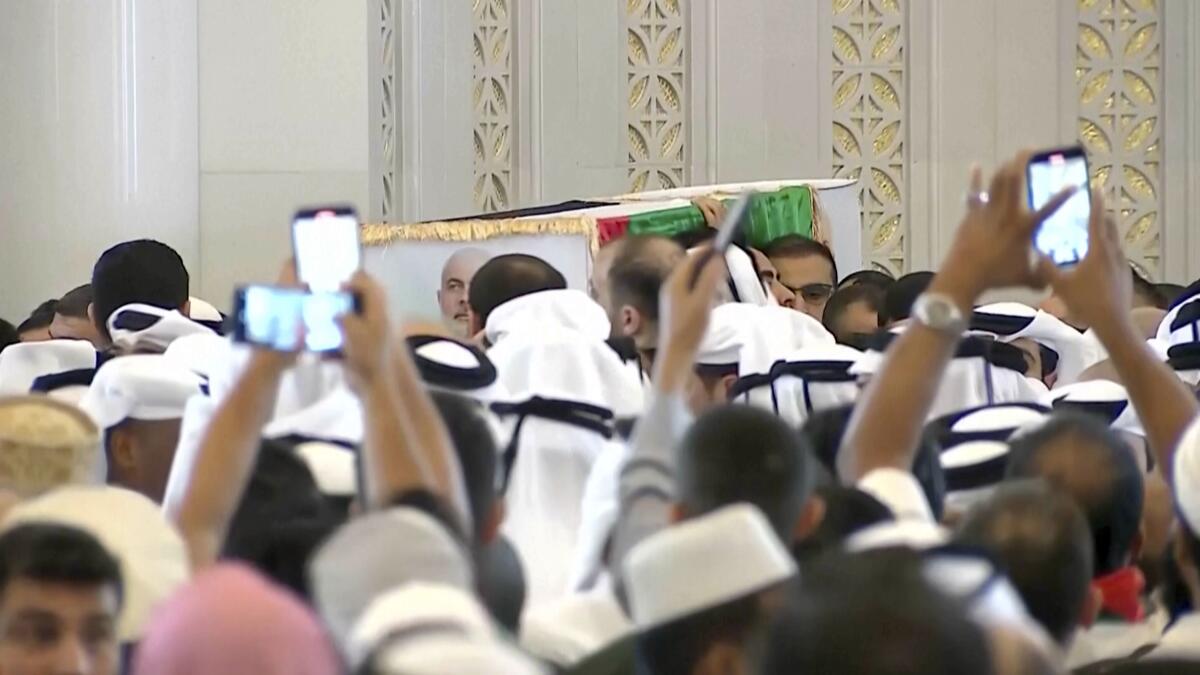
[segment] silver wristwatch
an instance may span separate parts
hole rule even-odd
[[[932,329],[957,337],[961,336],[968,327],[968,320],[955,302],[948,296],[936,293],[924,293],[917,298],[912,308],[911,317],[914,321]]]

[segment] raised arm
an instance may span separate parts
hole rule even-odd
[[[362,457],[365,480],[365,501],[370,508],[385,508],[397,495],[421,488],[445,499],[469,529],[469,512],[462,475],[452,441],[439,412],[428,393],[407,350],[398,346],[388,316],[384,291],[373,279],[360,271],[348,285],[361,299],[361,314],[342,317],[345,339],[345,364],[352,386],[362,401],[365,433]]]
[[[845,482],[856,483],[875,469],[888,468],[910,471],[924,423],[934,400],[945,369],[952,358],[978,296],[991,288],[1039,285],[1039,279],[1029,257],[1033,235],[1038,225],[1070,196],[1071,192],[1062,192],[1034,214],[1024,207],[1023,175],[1027,155],[1022,155],[1002,166],[993,177],[987,193],[982,192],[982,175],[978,167],[972,170],[967,211],[956,232],[954,244],[925,295],[944,307],[957,311],[959,320],[921,320],[915,315],[907,329],[891,345],[882,366],[866,388],[851,419],[838,459],[838,472]]]
[[[1194,394],[1153,352],[1135,326],[1130,311],[1132,291],[1131,277],[1115,222],[1105,211],[1103,197],[1097,190],[1092,193],[1092,216],[1089,222],[1089,250],[1083,261],[1072,270],[1060,270],[1044,261],[1044,274],[1051,280],[1057,295],[1065,301],[1072,314],[1091,325],[1109,354],[1111,362],[1127,390],[1147,433],[1147,437],[1159,463],[1169,480],[1174,448],[1187,426],[1200,410]]]
[[[253,472],[261,440],[261,431],[273,412],[281,378],[294,359],[295,355],[255,350],[232,390],[217,409],[204,436],[189,474],[178,508],[168,514],[175,522],[187,545],[193,572],[211,565],[217,560],[229,526]]]
[[[614,532],[610,565],[617,571],[625,553],[645,537],[670,524],[670,512],[674,491],[675,446],[693,420],[686,402],[686,392],[692,377],[697,350],[706,330],[717,285],[724,276],[724,268],[718,256],[693,255],[680,264],[665,282],[660,293],[660,328],[658,349],[653,372],[653,392],[647,407],[635,429],[630,456],[622,470],[619,481],[620,513]],[[689,288],[692,271],[698,264],[704,267],[695,288]]]

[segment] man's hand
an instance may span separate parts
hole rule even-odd
[[[726,211],[724,204],[715,198],[703,196],[692,199],[691,203],[699,209],[704,217],[707,227],[717,229],[724,218]]]
[[[696,353],[706,331],[717,285],[724,277],[725,265],[720,256],[711,255],[707,249],[690,256],[675,268],[660,290],[660,319],[658,352],[655,368],[655,382],[659,390],[681,392],[692,369]],[[690,284],[697,266],[703,266],[694,288]]]
[[[964,312],[969,312],[978,296],[987,290],[1015,286],[1040,287],[1046,284],[1029,258],[1034,234],[1042,222],[1056,211],[1073,193],[1073,187],[1062,191],[1034,213],[1025,207],[1024,174],[1029,154],[1023,153],[1000,167],[992,178],[988,191],[984,194],[982,172],[978,167],[972,167],[967,212],[956,232],[954,242],[930,290],[948,295],[957,301]]]
[[[393,338],[386,303],[386,294],[380,285],[363,271],[358,271],[346,285],[345,290],[356,294],[360,304],[360,313],[348,313],[339,319],[344,338],[343,352],[344,364],[351,386],[361,394],[392,372],[392,360]]]
[[[1132,305],[1132,281],[1129,264],[1125,256],[1115,221],[1106,213],[1103,197],[1099,191],[1092,191],[1091,215],[1088,225],[1088,252],[1080,264],[1069,270],[1060,269],[1048,260],[1042,260],[1040,273],[1052,284],[1056,295],[1065,302],[1071,314],[1099,332],[1109,331],[1121,323],[1132,324],[1130,309]]]

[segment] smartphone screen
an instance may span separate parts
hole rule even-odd
[[[361,255],[358,216],[352,207],[336,206],[301,210],[294,217],[292,228],[294,253],[298,278],[314,291],[338,291],[359,267]]]
[[[236,291],[233,335],[236,341],[249,343],[280,351],[338,352],[342,348],[343,338],[337,318],[346,313],[356,311],[354,297],[351,293],[322,291],[310,292],[303,289],[266,286],[246,286]],[[301,346],[297,342],[302,334],[305,343]]]
[[[1058,265],[1068,265],[1078,262],[1086,255],[1088,248],[1088,223],[1090,216],[1089,172],[1085,152],[1077,147],[1044,152],[1034,156],[1027,167],[1027,179],[1029,202],[1032,209],[1040,208],[1062,189],[1072,185],[1079,188],[1056,212],[1043,222],[1035,235],[1035,248]]]

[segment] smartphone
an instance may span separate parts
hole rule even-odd
[[[700,274],[707,262],[707,259],[717,255],[723,255],[731,244],[745,217],[755,193],[751,190],[740,195],[733,204],[727,209],[713,242],[712,248],[704,253],[705,259],[696,265],[689,280],[689,288],[694,289]]]
[[[1042,223],[1034,236],[1034,248],[1058,265],[1070,265],[1078,262],[1086,255],[1088,248],[1088,225],[1091,207],[1089,180],[1090,174],[1085,152],[1081,146],[1044,151],[1034,155],[1028,163],[1026,174],[1029,204],[1034,210],[1042,207],[1054,196],[1068,186],[1076,186],[1077,190],[1059,209]]]
[[[338,291],[361,265],[361,252],[358,217],[354,208],[349,206],[325,206],[308,209],[302,209],[295,214],[292,225],[293,249],[298,279],[314,291]]]
[[[305,351],[331,354],[340,352],[343,344],[343,335],[337,320],[343,314],[359,311],[359,304],[354,294],[340,291],[310,291],[298,288],[257,285],[236,288],[231,318],[231,332],[235,341],[280,351]],[[302,335],[304,344],[299,344]]]

